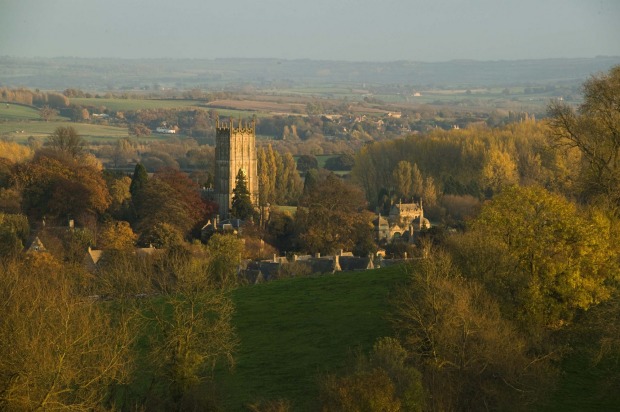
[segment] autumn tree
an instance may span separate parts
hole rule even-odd
[[[397,311],[394,320],[396,329],[404,341],[404,345],[422,374],[429,410],[446,410],[463,411],[487,409],[498,410],[516,410],[529,408],[544,395],[554,375],[547,354],[536,355],[529,344],[501,314],[498,305],[488,293],[476,282],[463,278],[446,253],[435,251],[427,259],[421,260],[411,267],[412,273],[410,285],[404,288],[396,299]]]
[[[175,286],[169,291],[165,291],[158,301],[148,301],[149,310],[144,319],[146,327],[157,332],[152,334],[148,346],[148,358],[153,368],[154,385],[171,400],[162,407],[166,409],[178,409],[203,410],[208,408],[205,404],[195,404],[193,396],[200,391],[200,385],[206,381],[212,380],[215,367],[222,363],[232,366],[234,362],[234,354],[237,344],[237,339],[231,324],[234,307],[232,301],[221,291],[214,288],[208,277],[209,264],[207,260],[193,260],[178,263],[175,268]]]
[[[56,128],[52,134],[48,138],[46,144],[48,146],[54,150],[67,154],[74,158],[79,157],[82,153],[85,142],[83,138],[78,134],[77,130],[70,126],[66,127],[60,127]]]
[[[330,174],[323,180],[309,189],[300,200],[300,205],[296,214],[296,224],[299,235],[299,239],[304,249],[310,252],[332,253],[340,249],[350,250],[358,243],[363,241],[367,236],[371,235],[371,214],[365,211],[366,202],[360,189],[344,182],[335,175]]]
[[[584,101],[576,112],[568,105],[559,101],[552,102],[549,107],[550,123],[550,136],[553,143],[565,148],[577,148],[581,154],[583,160],[580,166],[581,170],[581,192],[586,199],[593,199],[602,198],[606,203],[617,211],[620,203],[620,137],[620,79],[620,66],[616,66],[607,73],[593,77],[583,85]]]
[[[122,221],[112,221],[105,223],[98,233],[97,246],[102,249],[110,249],[124,251],[131,250],[134,246],[135,242],[137,238],[130,226],[128,222]]]
[[[289,205],[297,203],[303,189],[303,182],[296,167],[296,163],[291,153],[288,152],[284,154],[280,163],[281,167],[278,168],[276,182],[276,199],[279,204]]]
[[[104,212],[110,204],[111,199],[101,172],[95,167],[72,158],[64,158],[60,160],[52,157],[38,156],[18,175],[19,184],[23,187],[23,208],[25,213],[39,220],[44,216],[65,219],[70,216],[76,219],[84,221],[89,216],[95,216]]]
[[[52,108],[47,105],[46,105],[39,109],[39,116],[44,120],[47,122],[58,114],[58,111]]]
[[[0,318],[0,407],[4,410],[96,410],[108,407],[110,399],[114,397],[114,387],[126,384],[133,369],[132,358],[130,354],[134,335],[129,332],[129,317],[96,301],[88,300],[74,293],[72,283],[59,263],[48,260],[38,263],[40,259],[45,257],[45,253],[36,253],[23,262],[0,266],[0,296],[3,314]]]
[[[25,216],[18,214],[10,214],[0,213],[0,256],[4,259],[15,257],[24,250],[23,249],[24,245],[29,235],[30,229],[27,218]]]
[[[369,356],[359,355],[356,360],[351,372],[343,376],[329,375],[322,381],[320,397],[323,411],[346,411],[361,410],[402,411],[419,412],[423,410],[425,402],[420,372],[407,363],[408,354],[395,338],[381,338],[375,344]]]
[[[517,166],[508,153],[497,148],[491,148],[488,152],[486,161],[482,170],[482,183],[486,189],[492,193],[496,193],[506,186],[517,184],[519,179],[518,178]]]
[[[410,163],[406,161],[400,161],[396,166],[393,172],[394,187],[399,196],[405,200],[410,198],[413,193],[413,187],[412,176],[413,172],[412,167]]]
[[[506,313],[529,327],[558,328],[570,321],[578,310],[585,310],[609,298],[611,283],[616,277],[617,267],[614,229],[611,220],[595,210],[586,215],[561,196],[552,194],[539,187],[513,187],[505,189],[489,203],[484,205],[480,214],[473,224],[473,232],[485,238],[483,249],[493,254],[488,263],[494,267],[481,270],[480,265],[470,260],[475,259],[480,263],[486,260],[468,256],[466,251],[461,255],[472,276],[478,276],[500,300]]]
[[[218,287],[223,288],[234,286],[237,284],[237,270],[239,266],[244,248],[242,241],[235,236],[229,235],[215,234],[209,240],[207,245],[208,261],[208,272],[212,283]]]
[[[176,172],[163,172],[161,176],[156,175],[146,183],[133,200],[138,218],[136,225],[138,232],[145,233],[158,224],[165,223],[174,227],[184,236],[188,235],[193,227],[205,218],[205,205],[199,195],[197,186],[182,173]]]

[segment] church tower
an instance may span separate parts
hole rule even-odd
[[[229,217],[236,177],[240,169],[246,177],[247,186],[253,204],[258,206],[258,189],[257,166],[255,135],[255,120],[249,125],[244,125],[240,119],[236,128],[232,117],[230,123],[220,122],[218,117],[216,121],[215,176],[215,199],[219,206],[219,215],[222,220]]]

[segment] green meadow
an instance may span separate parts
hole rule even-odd
[[[280,280],[264,284],[239,288],[232,294],[236,307],[234,325],[240,339],[240,345],[236,357],[236,366],[232,372],[220,371],[215,380],[220,382],[225,404],[225,410],[244,410],[244,405],[254,401],[285,398],[291,401],[295,411],[317,410],[318,380],[327,373],[339,372],[349,363],[356,351],[368,352],[378,338],[392,335],[390,324],[386,318],[391,308],[390,297],[406,280],[407,275],[401,266],[376,270]]]

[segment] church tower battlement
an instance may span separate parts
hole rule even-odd
[[[240,118],[236,126],[232,117],[229,122],[221,122],[217,117],[216,123],[215,174],[215,199],[219,206],[219,215],[221,219],[229,218],[230,209],[232,204],[233,190],[235,186],[235,180],[239,170],[242,170],[246,178],[247,186],[253,204],[258,206],[258,189],[255,120],[248,124],[244,124]]]

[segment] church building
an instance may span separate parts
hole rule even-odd
[[[258,188],[255,123],[254,119],[251,124],[244,124],[240,119],[236,127],[232,117],[229,123],[220,122],[219,117],[216,121],[215,176],[215,200],[219,206],[219,219],[228,219],[229,217],[236,177],[240,169],[244,173],[248,190],[253,204],[258,206]]]

